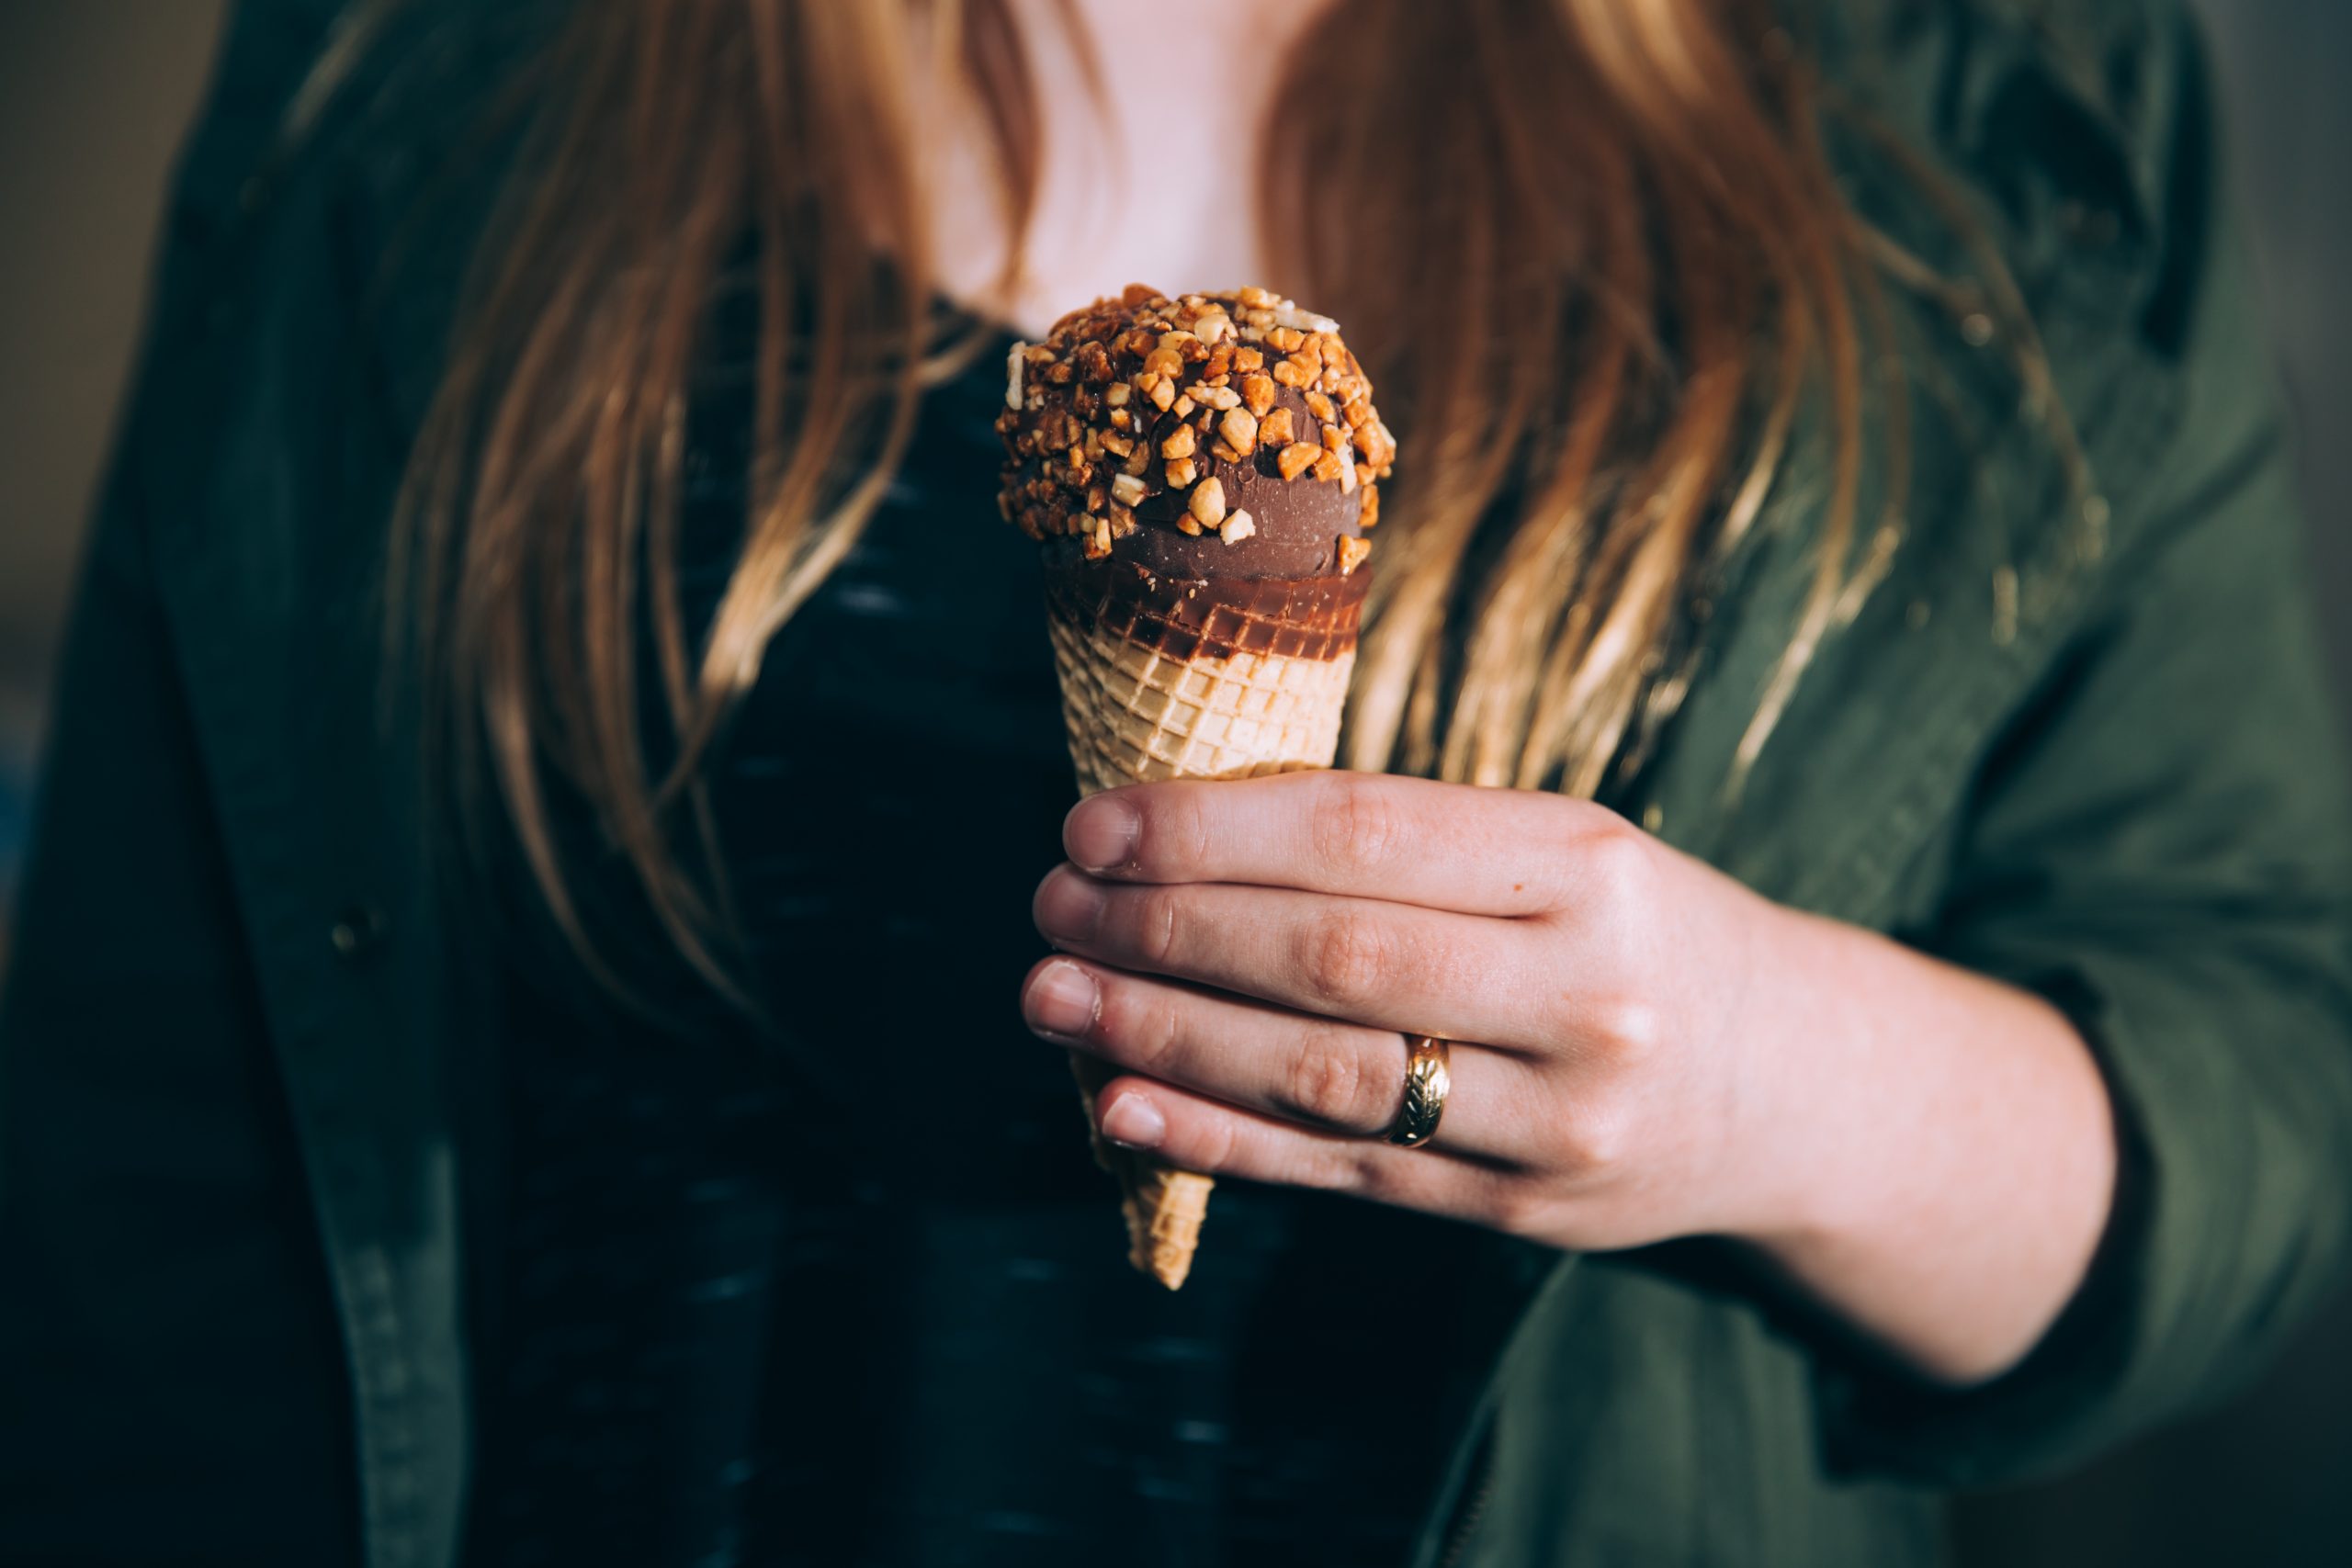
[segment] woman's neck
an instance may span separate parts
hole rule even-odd
[[[983,161],[987,140],[976,107],[949,93],[927,95],[940,121],[933,145],[942,152],[931,198],[936,283],[948,296],[1036,335],[1065,311],[1138,280],[1170,292],[1285,281],[1270,277],[1257,211],[1258,135],[1291,50],[1331,0],[1198,0],[1147,5],[1138,0],[1011,0],[1039,102],[1039,186],[1021,273],[1008,290],[998,287],[1011,240]],[[1099,69],[1102,93],[1091,92],[1082,62],[1090,51]]]

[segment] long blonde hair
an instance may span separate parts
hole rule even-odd
[[[583,799],[671,941],[712,984],[733,992],[720,857],[698,767],[774,634],[849,550],[901,457],[925,379],[954,344],[932,286],[910,83],[925,57],[961,76],[983,106],[1008,225],[1024,229],[1039,168],[1037,96],[1005,0],[582,0],[553,48],[526,151],[481,255],[464,325],[414,454],[395,553],[455,779],[500,801],[555,921],[594,967],[600,951],[548,812],[557,791]],[[1789,639],[1798,667],[1830,616],[1855,539],[1871,281],[1863,233],[1831,184],[1807,62],[1761,0],[1337,0],[1295,51],[1264,135],[1295,152],[1265,161],[1260,200],[1279,288],[1340,319],[1375,380],[1404,454],[1384,510],[1384,548],[1345,746],[1350,765],[1591,794],[1634,733],[1670,707],[1692,592],[1754,524],[1809,397],[1826,410],[1830,451],[1815,590]],[[722,271],[748,257],[758,299],[755,434],[741,556],[714,619],[699,632],[683,622],[676,564],[686,388]],[[640,720],[639,616],[648,616],[669,765],[655,771]]]

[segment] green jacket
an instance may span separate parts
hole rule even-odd
[[[1871,588],[1820,647],[1749,769],[1736,761],[1803,597],[1821,489],[1800,466],[1711,608],[1691,694],[1624,801],[1630,814],[1776,899],[1881,931],[2051,996],[2079,1023],[2108,1075],[2125,1134],[2124,1193],[2089,1285],[2027,1364],[1992,1386],[1955,1396],[1913,1388],[1750,1294],[1703,1246],[1587,1259],[1494,1240],[1482,1311],[1430,1370],[1462,1390],[1449,1471],[1436,1482],[1415,1564],[1897,1564],[1939,1555],[1937,1493],[2066,1465],[2241,1380],[2334,1278],[2352,1229],[2352,829],[2306,606],[2285,436],[2222,194],[2199,49],[2176,7],[2092,0],[1849,0],[1811,23],[1838,100],[1835,153],[1858,208],[1942,282],[1889,291],[1909,346],[1914,454],[1897,529],[1857,553]],[[334,8],[322,0],[247,4],[181,174],[146,362],[82,585],[0,1032],[0,1560],[279,1562],[328,1503],[348,1503],[368,1568],[450,1568],[464,1506],[469,1424],[458,1204],[466,1032],[397,781],[413,761],[375,724],[371,586],[400,446],[346,369],[358,341],[428,334],[446,300],[377,297],[346,239],[395,178],[364,149],[281,155],[280,127]],[[2054,383],[2042,394],[1979,262],[1885,147],[1907,146],[2015,275]],[[194,793],[158,797],[150,763],[177,747],[198,760]],[[299,1156],[299,1191],[266,1179],[262,1149]]]

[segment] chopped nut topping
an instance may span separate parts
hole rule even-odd
[[[1183,534],[1193,536],[1199,536],[1203,531],[1202,526],[1191,517],[1189,513],[1179,515],[1175,521],[1175,526]]]
[[[1338,540],[1338,560],[1342,576],[1350,575],[1364,559],[1371,548],[1371,541],[1359,537],[1342,536]]]
[[[1256,520],[1240,508],[1227,513],[1225,487],[1206,471],[1210,459],[1239,468],[1270,452],[1269,470],[1286,483],[1311,478],[1358,495],[1363,526],[1378,521],[1377,480],[1385,478],[1396,456],[1393,434],[1380,423],[1361,367],[1331,322],[1261,288],[1168,298],[1138,286],[1063,318],[1044,343],[1013,344],[1007,354],[1005,407],[995,423],[1008,453],[999,510],[1034,537],[1069,536],[1096,558],[1144,525],[1135,510],[1161,483],[1186,495],[1182,512],[1148,525],[1198,534],[1205,525],[1231,542],[1257,533]],[[1361,541],[1340,552],[1350,566],[1363,558]]]

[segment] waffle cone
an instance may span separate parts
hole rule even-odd
[[[1073,762],[1082,795],[1135,783],[1183,778],[1238,779],[1331,765],[1354,659],[1363,581],[1333,577],[1209,584],[1104,566],[1051,575],[1048,615]],[[1119,1182],[1133,1265],[1173,1291],[1183,1283],[1193,1258],[1214,1179],[1108,1143],[1096,1130],[1095,1099],[1115,1071],[1096,1058],[1075,1051],[1070,1056],[1085,1106],[1096,1161]]]

